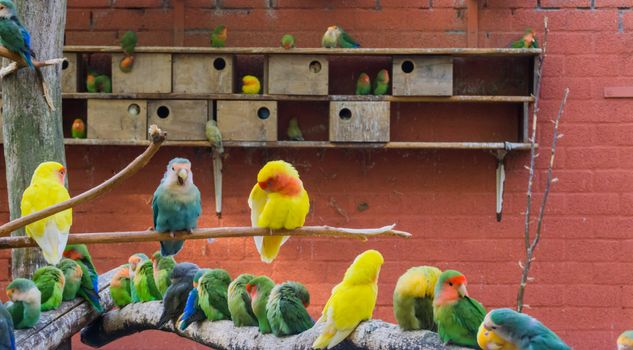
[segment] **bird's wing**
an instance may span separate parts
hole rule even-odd
[[[296,298],[287,298],[279,301],[279,308],[281,315],[283,315],[286,325],[290,328],[291,332],[296,334],[312,327],[314,322],[301,302]]]

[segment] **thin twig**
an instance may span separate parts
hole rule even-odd
[[[534,252],[541,238],[542,225],[545,209],[550,191],[551,185],[554,181],[553,176],[553,171],[557,142],[559,138],[559,123],[564,111],[569,92],[569,88],[566,88],[559,109],[554,125],[550,159],[548,166],[546,184],[537,219],[537,225],[535,235],[526,252],[526,260],[521,264],[523,269],[517,299],[517,311],[522,313],[523,305],[523,299],[526,286],[529,279],[529,271],[534,258]]]
[[[145,152],[132,161],[129,165],[109,179],[99,185],[68,200],[29,215],[14,220],[0,226],[0,237],[9,236],[12,232],[29,224],[80,204],[95,199],[103,194],[108,192],[144,167],[151,159],[161,146],[166,137],[166,133],[162,131],[156,126],[152,125],[149,129],[151,142]]]
[[[377,236],[392,236],[404,238],[412,237],[410,233],[392,229],[396,226],[390,225],[379,228],[357,229],[343,228],[324,226],[307,226],[291,230],[277,230],[271,231],[267,228],[245,227],[226,227],[204,228],[194,230],[190,233],[185,231],[176,232],[173,238],[170,234],[153,231],[109,232],[76,234],[69,235],[68,244],[75,244],[82,243],[87,244],[133,242],[145,242],[175,240],[190,240],[197,239],[243,237],[260,236],[297,236],[301,237],[316,236],[341,237],[352,238],[364,240]],[[37,247],[36,242],[29,237],[23,236],[0,237],[0,249],[31,247]]]

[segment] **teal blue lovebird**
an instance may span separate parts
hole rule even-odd
[[[198,219],[201,213],[201,197],[200,192],[193,182],[193,175],[191,169],[191,164],[189,160],[182,158],[174,158],[169,163],[163,178],[160,184],[156,190],[152,201],[154,225],[155,231],[163,233],[168,232],[173,236],[175,231],[191,231],[197,227]],[[160,243],[162,256],[167,256],[176,255],[182,248],[185,242],[181,240],[175,241],[161,241]]]
[[[10,0],[0,0],[0,44],[9,50],[20,55],[31,69],[33,65],[31,57],[35,57],[35,56],[30,47],[30,34],[26,28],[21,23],[17,16],[17,12],[15,4]]]

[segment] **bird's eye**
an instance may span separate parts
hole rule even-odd
[[[453,286],[453,283],[452,282],[448,282],[449,286]]]
[[[497,328],[497,326],[491,326],[491,329],[496,330]]]
[[[175,171],[175,167],[172,166],[171,170],[174,171]]]

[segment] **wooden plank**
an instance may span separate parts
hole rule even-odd
[[[622,87],[604,87],[604,98],[633,98],[633,86],[624,86]]]
[[[165,53],[135,53],[135,59],[134,66],[131,72],[127,73],[123,73],[119,67],[119,62],[125,56],[121,53],[112,53],[112,85],[113,93],[135,92],[138,93],[170,93],[172,90],[172,69],[171,54]]]
[[[469,95],[447,96],[367,96],[345,95],[313,96],[273,95],[218,94],[153,93],[132,93],[114,94],[92,93],[65,93],[62,98],[69,99],[185,99],[192,100],[196,99],[213,100],[221,99],[224,100],[256,100],[279,101],[368,101],[411,102],[456,103],[513,103],[534,102],[534,96],[507,96]]]
[[[478,0],[468,0],[467,5],[467,11],[468,19],[467,28],[468,30],[467,35],[468,46],[471,48],[478,48],[478,37],[479,33],[478,29],[479,19],[479,15]]]
[[[62,90],[63,93],[72,93],[77,92],[78,72],[77,59],[78,53],[64,53],[64,57],[66,58],[66,63],[62,64],[61,80]]]
[[[485,48],[367,48],[345,49],[338,48],[334,49],[318,48],[295,48],[291,50],[274,47],[246,48],[248,47],[236,48],[186,47],[171,47],[147,46],[145,47],[137,47],[135,51],[139,53],[188,53],[192,54],[199,53],[228,54],[276,54],[295,55],[299,54],[320,55],[334,55],[338,56],[345,55],[444,55],[461,56],[468,56],[472,55],[481,56],[538,56],[543,51],[540,49]],[[66,46],[63,51],[70,52],[113,53],[120,53],[121,50],[119,46]]]
[[[390,136],[389,132],[390,120],[390,106],[389,102],[342,102],[334,101],[330,102],[329,133],[329,139],[333,142],[388,142]]]
[[[206,140],[205,131],[205,125],[208,119],[208,106],[209,102],[205,100],[149,100],[148,105],[149,125],[155,124],[164,131],[166,131],[169,139],[174,141],[183,140]]]
[[[87,137],[91,139],[124,140],[145,140],[147,137],[147,101],[143,100],[88,100],[87,107]]]
[[[229,94],[233,92],[233,59],[231,55],[202,55],[174,54],[172,58],[173,62],[173,93],[186,94]]]
[[[405,56],[393,58],[392,75],[393,73],[392,90],[394,96],[451,96],[453,93],[453,59],[447,56],[429,57],[421,57]]]
[[[268,59],[269,78],[268,83],[269,94],[273,95],[277,94],[288,95],[328,95],[328,77],[329,73],[327,56],[322,56],[300,55],[270,55]]]
[[[82,328],[99,316],[86,301],[79,297],[69,301],[63,302],[58,309],[42,313],[39,321],[33,328],[22,330],[16,330],[15,335],[17,348],[22,349],[38,350],[40,349],[44,350],[54,348],[62,344],[64,340],[76,333]],[[113,305],[109,292],[109,284],[112,277],[117,269],[113,269],[99,276],[99,293],[105,310],[111,309]]]
[[[217,103],[217,120],[218,126],[222,133],[223,140],[228,141],[277,141],[277,101],[229,101],[219,100]]]

